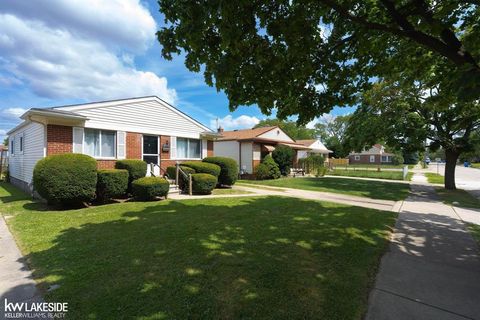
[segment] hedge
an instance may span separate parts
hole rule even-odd
[[[212,191],[215,187],[217,183],[217,178],[214,176],[210,174],[202,173],[195,173],[197,174],[192,174],[192,192],[195,194],[211,194]]]
[[[97,199],[103,202],[107,200],[112,198],[124,196],[126,194],[128,187],[129,174],[127,170],[123,169],[107,169],[105,170],[98,170],[97,175]]]
[[[197,162],[193,161],[189,161],[181,164],[182,166],[186,166],[191,168],[195,170],[197,174],[198,173],[205,173],[210,174],[216,177],[216,178],[220,175],[221,167],[217,165],[212,163],[202,162],[197,161]]]
[[[188,179],[185,178],[182,173],[179,173],[179,180],[178,185],[180,189],[184,192],[188,192]],[[170,179],[175,179],[176,177],[176,167],[174,166],[169,166],[171,167],[167,167],[167,174]],[[192,174],[196,173],[195,170],[189,167],[184,166],[180,166],[181,169],[187,174]],[[170,175],[172,174],[173,176]]]
[[[267,155],[263,160],[256,168],[255,173],[256,179],[261,180],[273,179],[277,179],[280,178],[281,174],[278,166],[273,159],[271,155]]]
[[[97,180],[97,163],[95,159],[87,155],[70,153],[72,154],[65,154],[48,156],[38,161],[34,169],[33,176],[33,180],[34,190],[50,204],[59,204],[65,206],[77,206],[83,203],[93,200],[95,196]]]
[[[218,178],[218,184],[223,185],[230,185],[228,186],[234,185],[238,178],[239,171],[237,162],[234,159],[226,157],[208,157],[203,159],[203,162],[215,164],[219,166],[221,170]]]
[[[154,200],[158,197],[167,197],[169,190],[170,184],[166,179],[159,177],[145,177],[134,180],[132,183],[132,188],[135,199],[143,201]]]
[[[132,183],[133,181],[146,176],[147,168],[147,163],[142,160],[118,160],[115,164],[115,168],[118,169],[123,169],[127,170],[129,174],[128,191],[132,193]]]
[[[278,145],[272,153],[272,157],[275,162],[277,163],[279,168],[282,175],[287,176],[290,172],[290,168],[292,167],[295,155],[295,151],[291,147],[283,145]]]

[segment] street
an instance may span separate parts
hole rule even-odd
[[[480,198],[480,169],[471,168],[467,168],[463,166],[457,165],[455,173],[456,180],[456,184],[457,188],[472,191],[470,192]],[[431,172],[437,173],[437,162],[431,162],[428,169]],[[438,173],[444,176],[445,165],[444,163],[438,163]]]

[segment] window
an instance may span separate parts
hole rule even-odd
[[[84,153],[93,157],[115,158],[116,149],[116,132],[112,131],[108,131],[92,129],[84,129]]]
[[[148,163],[151,163],[158,164],[159,149],[158,136],[150,136],[144,135],[143,138],[143,160]]]
[[[24,149],[24,135],[22,134],[19,138],[19,152],[22,153],[23,153]]]
[[[355,155],[354,159],[357,161],[361,160],[360,159],[360,156],[359,155]]]
[[[11,137],[10,145],[10,149],[9,151],[11,155],[14,155],[15,153],[15,142],[14,137]]]
[[[390,156],[382,156],[381,161],[382,162],[390,162]]]
[[[177,158],[182,159],[197,159],[201,158],[201,140],[196,139],[178,138],[177,139]]]
[[[370,155],[370,163],[374,163],[375,161],[375,156],[374,155]]]

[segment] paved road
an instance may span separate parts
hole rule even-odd
[[[468,190],[473,194],[480,198],[480,169],[470,168],[466,168],[460,165],[456,167],[456,184],[457,188],[461,189]],[[429,166],[428,170],[432,172],[437,172],[437,164],[432,162]],[[438,164],[438,173],[444,176],[444,164]]]

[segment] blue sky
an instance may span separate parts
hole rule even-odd
[[[176,57],[170,62],[161,57],[161,48],[155,37],[155,33],[164,23],[156,1],[122,0],[99,1],[93,0],[1,0],[0,8],[0,144],[8,130],[20,122],[18,116],[30,107],[45,107],[148,95],[157,95],[208,126],[214,127],[217,119],[226,130],[251,127],[261,119],[266,118],[256,106],[244,106],[231,113],[228,108],[228,100],[223,92],[218,92],[204,83],[202,73],[191,73],[184,65],[182,56]],[[331,114],[343,114],[350,110],[337,108]]]

